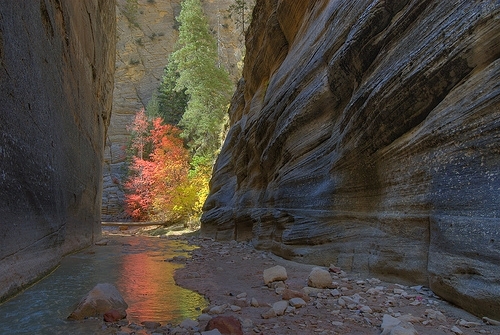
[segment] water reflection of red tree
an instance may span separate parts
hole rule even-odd
[[[163,252],[145,252],[124,254],[122,265],[117,285],[129,307],[127,311],[129,321],[139,322],[148,321],[169,322],[175,319],[183,319],[187,317],[196,317],[197,312],[195,307],[200,307],[205,304],[202,297],[195,293],[175,285],[175,282],[173,278],[174,272],[179,266],[178,264],[163,261],[166,257]],[[132,239],[127,243],[131,243],[133,249],[137,248],[138,240]]]

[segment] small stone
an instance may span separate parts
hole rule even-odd
[[[329,269],[330,272],[336,273],[338,274],[342,272],[342,269],[338,267],[333,264],[330,264]]]
[[[193,330],[197,328],[199,324],[199,322],[194,320],[189,319],[185,319],[184,322],[183,320],[179,326],[186,329],[193,329]]]
[[[102,239],[96,242],[95,243],[96,246],[105,246],[109,243],[109,239]]]
[[[275,310],[272,308],[269,309],[269,310],[261,314],[262,318],[264,319],[268,319],[273,318],[277,316]]]
[[[296,308],[300,308],[306,306],[306,302],[301,298],[300,298],[296,297],[298,298],[293,298],[289,300],[290,305]]]
[[[436,320],[445,322],[446,321],[446,317],[439,311],[431,309],[426,309],[425,312],[426,314],[429,319],[436,319]]]
[[[391,316],[387,314],[385,314],[384,313],[381,328],[385,331],[383,332],[384,334],[386,330],[389,330],[393,328],[401,323],[402,322],[398,319]]]
[[[483,322],[484,322],[491,325],[500,326],[500,321],[495,320],[487,317],[484,317],[482,318]]]
[[[275,312],[276,315],[279,316],[283,315],[285,313],[286,309],[288,306],[288,301],[283,300],[281,301],[275,302],[272,307]]]
[[[469,322],[463,319],[462,318],[459,322],[459,325],[465,327],[469,328],[477,326],[481,326],[481,324],[477,322]]]
[[[282,266],[279,265],[266,269],[263,271],[263,275],[264,283],[267,285],[275,281],[282,281],[287,279],[287,274],[286,269]]]
[[[161,326],[162,325],[158,322],[152,321],[143,321],[145,322],[141,322],[141,323],[145,328],[150,330],[155,329]]]
[[[223,305],[211,307],[209,311],[209,314],[222,314],[227,307],[227,305],[225,304]]]
[[[247,293],[246,292],[242,292],[244,293],[241,293],[236,296],[238,300],[239,299],[248,297],[247,296]]]
[[[364,313],[371,313],[373,312],[371,308],[368,306],[362,306],[359,310]]]
[[[251,303],[250,303],[252,307],[259,307],[259,304],[256,298],[252,298],[251,301]]]
[[[408,294],[403,290],[401,289],[396,289],[396,288],[393,290],[394,294],[402,295],[403,296]]]
[[[278,287],[275,289],[275,293],[279,295],[283,294],[283,292],[287,289],[283,287]]]
[[[208,314],[205,313],[201,314],[198,318],[198,320],[202,322],[205,321],[210,321],[208,320],[213,319],[211,318],[213,317]]]
[[[310,301],[310,297],[306,294],[304,292],[287,289],[286,289],[282,292],[282,296],[283,300],[289,300],[293,298],[300,298],[307,302]]]
[[[463,334],[463,330],[462,332],[457,326],[453,326],[451,329],[451,331],[455,333],[456,334]]]
[[[343,322],[335,321],[333,321],[331,322],[333,326],[340,327],[342,327],[344,325]]]
[[[341,294],[339,290],[338,289],[334,289],[330,291],[330,293],[333,297],[337,297],[342,295]]]
[[[243,299],[239,299],[234,301],[234,305],[241,307],[247,307],[249,303],[245,298],[241,298]]]
[[[305,286],[302,290],[306,295],[311,296],[317,296],[318,294],[323,292],[323,290],[318,288],[316,288]]]
[[[377,278],[370,278],[372,279],[367,279],[367,282],[372,285],[376,285],[382,283],[380,282],[382,281]]]
[[[310,274],[309,274],[307,282],[308,286],[316,288],[333,288],[333,284],[332,278],[329,271],[323,269],[318,267],[314,267],[316,268],[313,268]]]
[[[242,322],[242,327],[245,328],[250,328],[254,327],[253,321],[250,319],[243,319]]]
[[[230,308],[233,312],[237,312],[241,311],[242,308],[238,306],[234,305],[231,305]]]

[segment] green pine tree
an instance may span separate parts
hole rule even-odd
[[[234,3],[229,6],[228,10],[229,16],[234,22],[237,28],[239,28],[240,36],[243,41],[247,29],[251,21],[251,12],[254,6],[254,0],[234,0]]]
[[[152,98],[153,110],[156,110],[156,116],[162,117],[166,124],[178,125],[186,109],[189,97],[186,93],[186,89],[176,90],[176,83],[179,76],[174,62],[169,59],[165,68],[163,77],[156,96]]]
[[[220,134],[223,128],[229,102],[233,87],[226,70],[217,66],[218,57],[216,40],[210,32],[207,18],[203,12],[200,0],[183,0],[180,14],[177,19],[180,23],[178,44],[175,51],[171,56],[171,60],[174,64],[179,76],[176,81],[175,89],[178,93],[184,91],[190,97],[186,109],[179,124],[183,130],[183,135],[188,141],[188,145],[194,155],[214,158],[220,144]]]

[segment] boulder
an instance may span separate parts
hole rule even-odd
[[[287,274],[286,269],[282,266],[278,265],[273,267],[266,269],[263,271],[263,275],[264,283],[267,285],[273,282],[278,281],[283,281],[287,279]]]
[[[126,310],[128,306],[119,292],[113,284],[106,283],[102,283],[97,285],[84,297],[83,297],[74,310],[68,317],[69,320],[80,320],[91,317],[97,317],[105,315],[107,313],[111,313],[114,315],[126,315]]]
[[[332,288],[333,286],[333,281],[329,271],[326,270],[318,267],[314,267],[308,277],[307,282],[308,286],[315,288],[323,289],[326,288]]]

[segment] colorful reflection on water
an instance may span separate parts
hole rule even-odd
[[[208,304],[201,295],[175,285],[173,278],[174,271],[181,265],[166,261],[176,256],[186,256],[193,247],[184,242],[136,236],[128,237],[113,236],[107,246],[95,246],[79,253],[67,256],[52,274],[15,297],[0,305],[0,334],[99,334],[101,321],[88,321],[78,322],[66,320],[74,305],[91,289],[98,283],[108,282],[114,284],[122,294],[129,307],[127,311],[129,322],[156,321],[162,323],[178,323],[187,318],[195,318],[201,314],[200,310]]]
[[[143,240],[131,239],[122,251],[122,261],[117,287],[129,305],[127,312],[129,321],[157,321],[163,323],[172,321],[179,322],[187,317],[196,318],[200,313],[200,308],[206,306],[205,298],[196,293],[176,286],[173,278],[174,272],[180,265],[165,260],[176,255],[187,255],[187,251],[193,248],[179,241],[169,241],[170,250],[178,251],[174,254],[170,253],[166,254],[161,245],[155,248],[150,245],[145,246]]]

